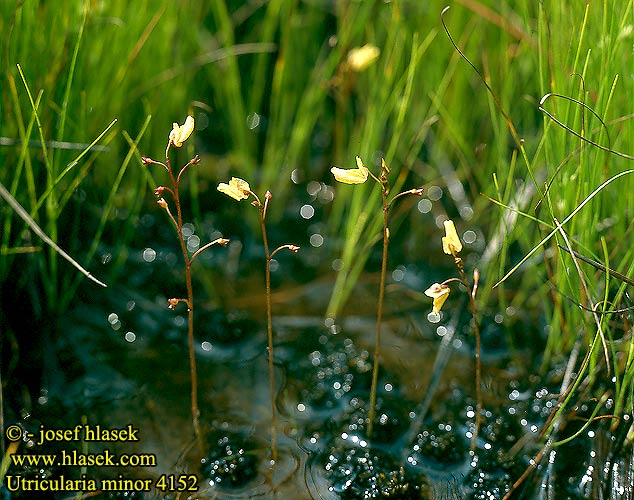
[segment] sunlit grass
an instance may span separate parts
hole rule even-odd
[[[332,164],[347,168],[357,153],[376,168],[381,158],[401,169],[392,173],[394,193],[407,183],[440,191],[429,214],[406,209],[391,214],[391,245],[408,240],[407,258],[420,263],[429,258],[428,229],[453,218],[460,233],[473,227],[479,238],[464,253],[477,253],[481,274],[478,305],[482,318],[517,310],[539,316],[548,326],[546,331],[505,331],[508,345],[525,343],[527,337],[543,345],[542,373],[563,360],[566,367],[561,404],[547,431],[552,432],[582,393],[614,405],[598,412],[615,414],[614,421],[633,410],[634,356],[631,328],[631,286],[606,269],[633,277],[634,177],[629,174],[634,153],[634,88],[631,82],[634,2],[454,2],[444,19],[457,47],[475,67],[471,68],[449,42],[440,20],[444,2],[306,2],[297,0],[243,3],[220,1],[73,2],[62,10],[40,1],[1,2],[2,51],[0,181],[44,231],[91,272],[108,261],[100,250],[102,242],[113,250],[111,277],[122,272],[147,190],[156,187],[151,177],[128,167],[141,143],[144,151],[161,150],[166,140],[162,124],[178,120],[186,107],[197,117],[196,149],[203,160],[186,188],[183,202],[194,216],[219,209],[201,186],[234,174],[250,180],[257,192],[275,192],[268,223],[279,221],[290,200],[318,204],[305,191],[312,180],[323,189],[333,184],[328,172]],[[362,273],[379,271],[371,258],[382,231],[381,194],[366,185],[339,191],[320,211],[324,263],[339,259],[326,316],[341,316]],[[37,248],[8,206],[0,211],[0,279],[4,280],[27,261],[30,266],[17,281],[23,289],[35,282],[50,300],[45,307],[61,310],[71,302],[80,278],[46,247]],[[369,43],[381,49],[377,59],[361,71],[352,71],[346,58],[352,49]],[[128,225],[114,237],[105,230],[122,211]],[[98,224],[87,231],[80,222],[95,215]],[[575,257],[575,252],[601,264],[603,270]],[[246,222],[258,230],[255,210]],[[106,130],[96,149],[86,148]],[[407,238],[398,231],[401,224],[408,227]]]

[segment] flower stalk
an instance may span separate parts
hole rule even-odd
[[[372,377],[370,393],[370,404],[368,414],[367,436],[371,439],[376,410],[376,398],[380,360],[381,340],[385,286],[387,271],[387,259],[390,234],[388,225],[389,219],[389,210],[395,201],[406,195],[422,195],[424,189],[420,188],[412,189],[398,193],[389,201],[388,197],[390,192],[390,185],[388,177],[390,170],[383,158],[381,164],[381,172],[378,178],[363,164],[361,158],[356,156],[357,169],[343,169],[336,167],[331,167],[331,172],[337,181],[346,184],[362,184],[370,177],[381,187],[383,220],[382,233],[382,254],[377,315]]]
[[[452,256],[460,278],[450,278],[439,284],[435,283],[423,293],[433,299],[433,314],[439,314],[442,306],[448,297],[450,290],[448,285],[452,282],[459,282],[466,288],[469,299],[469,307],[472,315],[473,327],[476,342],[475,357],[476,408],[474,430],[471,443],[471,452],[475,451],[476,443],[482,419],[481,360],[481,337],[477,313],[476,296],[479,284],[480,274],[477,268],[473,270],[473,285],[467,278],[462,258],[458,255],[463,247],[452,220],[444,221],[445,235],[442,239],[443,252]]]
[[[171,146],[180,147],[187,140],[194,130],[194,117],[188,116],[184,124],[180,126],[174,122],[165,151],[165,163],[156,161],[148,157],[142,157],[142,165],[157,165],[163,167],[169,176],[169,186],[160,186],[155,189],[155,194],[158,198],[157,203],[166,212],[176,231],[179,244],[183,257],[186,292],[187,298],[168,298],[168,309],[175,309],[181,301],[186,305],[188,313],[188,349],[190,370],[191,392],[191,407],[192,423],[194,434],[199,443],[202,443],[200,427],[200,413],[198,401],[198,382],[194,343],[194,295],[192,281],[192,265],[196,257],[203,251],[214,245],[218,244],[225,246],[230,240],[219,238],[202,246],[190,256],[187,247],[187,243],[183,234],[183,215],[179,189],[182,176],[188,168],[199,163],[200,159],[197,154],[179,170],[178,175],[174,175],[169,156]],[[172,213],[168,202],[162,195],[167,192],[171,197],[176,208],[176,216]]]
[[[272,197],[271,191],[266,191],[263,204],[256,193],[252,191],[248,183],[242,179],[233,177],[228,183],[219,183],[217,190],[238,201],[248,199],[251,195],[254,199],[251,204],[258,209],[265,257],[265,289],[267,324],[267,345],[269,380],[271,412],[271,461],[274,465],[278,460],[277,443],[277,420],[275,404],[275,384],[274,351],[272,319],[271,290],[271,262],[276,254],[282,250],[288,250],[294,253],[299,251],[301,247],[291,244],[284,244],[270,251],[266,227],[266,217],[268,205]]]

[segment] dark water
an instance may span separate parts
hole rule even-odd
[[[539,321],[510,308],[502,313],[483,312],[483,420],[475,451],[470,450],[475,421],[474,346],[464,299],[456,298],[441,320],[428,316],[429,304],[408,297],[408,279],[420,270],[401,266],[400,281],[391,280],[387,293],[376,418],[372,437],[367,431],[373,345],[376,328],[376,276],[364,277],[347,312],[337,322],[322,317],[332,284],[330,277],[303,284],[274,275],[274,316],[278,461],[271,465],[271,416],[262,277],[257,267],[232,286],[220,286],[222,309],[203,297],[213,286],[200,280],[196,285],[202,297],[196,313],[196,344],[203,445],[194,442],[190,414],[190,386],[185,311],[166,309],[167,288],[179,286],[178,270],[163,271],[175,255],[158,251],[149,262],[147,248],[132,254],[130,274],[98,298],[87,288],[70,312],[56,321],[53,328],[34,333],[47,337],[37,344],[45,352],[42,376],[29,379],[28,370],[12,371],[14,379],[4,380],[5,427],[17,423],[34,436],[20,440],[16,454],[103,454],[148,456],[155,461],[135,466],[12,465],[8,475],[41,481],[57,479],[125,479],[150,481],[151,491],[87,492],[83,498],[199,498],[360,499],[383,498],[499,499],[508,493],[542,449],[541,429],[558,404],[565,363],[538,377],[546,328]],[[536,467],[516,489],[510,498],[551,499],[632,498],[633,451],[626,444],[632,421],[599,420],[583,428],[597,401],[578,399],[573,416],[558,423],[557,441],[583,430],[572,442],[546,450]],[[138,441],[50,441],[37,444],[40,429],[73,429],[80,424],[107,429],[138,428]],[[78,498],[72,488],[62,492],[17,490],[4,498]],[[221,261],[212,257],[203,265],[213,270]],[[175,491],[195,485],[196,491]]]

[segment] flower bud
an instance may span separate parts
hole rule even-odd
[[[455,225],[452,220],[444,220],[444,225],[446,236],[442,238],[443,251],[447,254],[452,255],[459,253],[462,249],[462,244],[456,231]]]

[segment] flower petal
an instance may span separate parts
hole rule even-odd
[[[433,303],[432,312],[436,314],[440,312],[442,306],[447,299],[450,292],[450,288],[446,285],[437,283],[433,283],[424,293],[429,297],[433,298]]]
[[[228,184],[226,183],[220,183],[217,188],[217,190],[229,196],[237,201],[240,201],[249,197],[250,192],[250,187],[248,183],[242,179],[234,177],[232,177]]]
[[[453,255],[458,253],[463,249],[462,244],[458,235],[456,231],[454,223],[450,220],[445,220],[444,225],[446,236],[442,237],[443,250],[446,254]]]
[[[353,71],[360,72],[366,69],[376,61],[380,54],[380,49],[372,44],[367,44],[361,47],[356,47],[350,50],[347,56],[347,62],[349,66]]]
[[[433,302],[432,311],[434,314],[438,314],[441,310],[442,306],[447,299],[449,294],[448,293],[444,295],[434,299]]]
[[[439,283],[435,283],[429,287],[424,293],[427,296],[431,298],[436,298],[444,295],[448,295],[450,290],[448,286]]]
[[[349,184],[359,184],[363,183],[367,180],[369,173],[368,169],[364,165],[360,157],[356,156],[357,169],[343,169],[336,167],[331,167],[331,172],[338,182]]]
[[[184,123],[181,127],[177,123],[173,123],[173,128],[170,134],[169,139],[175,147],[181,147],[183,142],[184,142],[190,137],[195,127],[194,117],[188,115]]]

